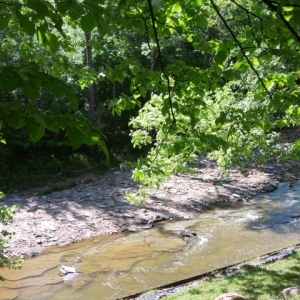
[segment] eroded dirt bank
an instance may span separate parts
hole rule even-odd
[[[137,190],[136,184],[131,180],[131,171],[112,170],[102,174],[92,173],[76,178],[72,188],[45,195],[39,195],[40,189],[35,189],[9,194],[1,200],[1,204],[11,205],[17,204],[21,207],[14,217],[14,223],[3,227],[14,234],[13,238],[6,249],[6,255],[18,255],[25,254],[30,256],[42,251],[47,247],[56,245],[63,246],[90,237],[127,231],[136,231],[153,227],[158,222],[163,220],[196,218],[207,205],[230,201],[238,202],[247,201],[257,194],[271,192],[276,189],[278,182],[285,182],[292,186],[292,181],[299,181],[300,173],[300,162],[292,162],[278,164],[274,161],[269,161],[263,170],[259,171],[253,168],[249,177],[245,177],[237,170],[232,170],[228,181],[221,183],[221,171],[213,162],[203,159],[194,166],[198,174],[174,176],[158,190],[152,190],[149,198],[143,207],[129,204],[124,197],[125,193]]]

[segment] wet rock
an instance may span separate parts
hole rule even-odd
[[[150,229],[154,226],[153,225],[151,222],[150,224],[148,224],[139,228],[143,229]]]
[[[231,198],[235,200],[240,199],[241,199],[241,195],[235,193],[231,195]]]
[[[189,237],[184,237],[184,241],[187,243],[190,243],[191,242],[191,238]]]
[[[74,267],[70,267],[62,265],[61,266],[60,270],[62,274],[66,275],[70,273],[77,273],[77,271]]]
[[[246,300],[242,295],[235,293],[230,292],[228,293],[223,294],[219,296],[214,300]]]
[[[283,297],[284,300],[287,300],[292,299],[299,295],[300,295],[300,286],[295,286],[297,287],[292,287],[284,289],[281,293]]]
[[[157,222],[166,221],[168,218],[166,216],[162,215],[156,215],[154,220],[153,218],[153,222],[155,223]]]
[[[149,220],[148,218],[141,218],[141,224],[146,224],[150,221]]]
[[[134,226],[129,226],[128,229],[129,232],[137,232],[138,231],[138,227]]]
[[[69,273],[65,275],[63,280],[65,281],[63,282],[69,282],[75,280],[78,276],[80,274],[76,273]]]
[[[186,230],[182,230],[179,235],[185,237],[192,237],[198,235],[193,231],[192,231],[185,229]]]
[[[277,185],[279,185],[275,182],[269,182],[269,184],[273,187],[277,188]]]

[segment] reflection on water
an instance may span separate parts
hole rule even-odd
[[[97,238],[63,248],[54,248],[45,254],[32,259],[25,260],[23,271],[8,270],[2,274],[7,280],[0,284],[1,299],[98,299],[115,299],[180,280],[198,275],[242,261],[300,242],[300,188],[300,182],[291,189],[283,185],[276,192],[266,195],[262,195],[245,204],[239,205],[228,204],[221,206],[211,207],[196,220],[183,221],[163,224],[156,228],[138,233]],[[72,275],[65,277],[60,275],[59,268],[61,264],[75,266],[80,273],[76,276]],[[182,230],[187,228],[196,232],[197,236],[186,240],[179,234]]]

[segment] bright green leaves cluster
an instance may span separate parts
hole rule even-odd
[[[5,230],[1,230],[0,247],[0,267],[2,268],[4,267],[16,269],[21,269],[22,267],[22,262],[23,262],[22,258],[18,259],[12,259],[3,254],[5,248],[9,242],[10,238],[11,238],[11,234]],[[19,206],[15,205],[11,207],[7,207],[6,205],[2,205],[1,207],[0,205],[0,222],[4,224],[5,225],[12,222],[13,215],[18,211],[19,207]],[[0,197],[1,199],[4,195],[1,191],[0,193]],[[4,280],[5,279],[1,276],[0,275],[0,280]]]
[[[185,162],[194,159],[194,154],[209,153],[221,166],[228,168],[233,165],[238,166],[246,173],[250,161],[260,164],[264,163],[268,155],[279,154],[282,149],[276,148],[276,140],[279,136],[274,129],[292,125],[299,125],[299,78],[298,71],[300,63],[298,48],[299,44],[295,40],[292,32],[273,13],[273,17],[262,3],[247,2],[244,10],[231,3],[216,0],[222,19],[206,1],[193,1],[188,3],[168,1],[164,12],[156,11],[158,36],[168,38],[170,34],[186,37],[187,42],[192,43],[194,50],[210,63],[203,68],[187,65],[177,61],[173,64],[165,63],[164,67],[169,77],[169,83],[163,75],[159,80],[158,72],[153,72],[154,96],[140,111],[138,116],[131,121],[132,130],[132,140],[135,147],[152,146],[146,159],[140,161],[134,173],[134,178],[152,186],[158,186],[163,179],[177,172],[184,171]],[[296,7],[289,6],[290,2],[279,1],[284,15],[292,14],[286,20],[296,22],[294,15]],[[139,79],[133,79],[134,87],[138,86]],[[165,24],[175,30],[167,32]],[[299,22],[292,28],[298,28]],[[292,149],[298,149],[296,143]],[[227,32],[227,26],[232,30]],[[171,110],[175,119],[171,115]]]

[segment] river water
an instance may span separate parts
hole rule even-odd
[[[22,271],[10,270],[1,270],[1,275],[8,279],[0,284],[0,299],[29,299],[33,300],[50,299],[58,300],[65,299],[116,299],[205,273],[243,261],[286,247],[300,243],[300,183],[298,182],[289,188],[287,183],[281,184],[275,192],[259,196],[246,203],[236,205],[232,204],[219,205],[210,207],[195,220],[173,222],[162,224],[153,229],[137,233],[100,237],[71,245],[63,248],[52,248],[42,255],[26,260]],[[78,275],[70,274],[62,277],[59,270],[61,265],[72,266],[78,270]],[[194,231],[198,235],[185,240],[179,233],[186,229]]]

